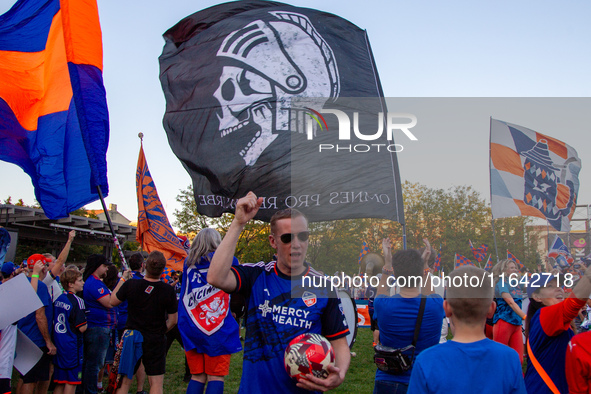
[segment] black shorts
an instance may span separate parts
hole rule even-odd
[[[142,359],[145,369],[146,375],[153,376],[165,374],[166,354],[166,345],[167,343],[165,335],[153,335],[147,334],[143,336],[143,343],[142,348],[143,352]]]
[[[0,379],[0,394],[10,394],[11,392],[11,379],[7,378],[3,379]]]
[[[48,348],[44,346],[40,348],[44,354],[42,356],[35,366],[22,377],[24,384],[41,382],[44,381],[49,381],[50,377],[49,375],[50,367],[50,362],[52,357],[48,353]]]

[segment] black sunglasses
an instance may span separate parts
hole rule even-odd
[[[298,239],[302,242],[306,242],[309,238],[309,231],[304,231],[296,234],[290,233],[286,233],[279,236],[280,239],[282,243],[287,244],[291,243],[292,239],[297,236]]]

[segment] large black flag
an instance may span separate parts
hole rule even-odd
[[[292,206],[306,213],[313,221],[366,217],[379,217],[404,222],[401,190],[396,154],[403,146],[395,144],[391,136],[397,121],[387,113],[379,80],[365,31],[337,16],[319,11],[265,1],[242,1],[218,5],[196,13],[182,20],[164,34],[166,43],[160,58],[161,80],[166,99],[166,113],[163,121],[171,147],[192,177],[198,211],[210,217],[233,211],[235,201],[251,190],[266,200],[256,219],[268,220],[276,210]]]

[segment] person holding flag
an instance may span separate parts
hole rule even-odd
[[[506,345],[514,349],[518,353],[521,363],[523,360],[524,344],[523,343],[521,327],[526,315],[521,309],[522,299],[522,293],[519,287],[510,286],[510,281],[520,278],[519,271],[516,264],[513,260],[506,259],[496,264],[492,270],[495,280],[495,296],[497,307],[493,319],[493,340]]]

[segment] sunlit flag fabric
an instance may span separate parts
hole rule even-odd
[[[493,218],[517,216],[533,216],[545,219],[558,231],[569,231],[571,219],[575,209],[579,185],[578,175],[581,169],[581,162],[575,149],[561,141],[520,126],[492,119],[490,135],[490,170],[492,203],[491,204]]]
[[[20,0],[0,19],[0,159],[18,165],[31,177],[37,199],[49,219],[60,218],[88,203],[98,199],[97,185],[104,195],[108,194],[106,159],[109,135],[109,120],[102,74],[102,45],[96,0],[75,1],[65,0]]]
[[[569,250],[561,238],[557,235],[555,238],[553,243],[548,253],[548,257],[553,258],[560,267],[563,268],[570,266],[574,261],[574,259],[571,254]]]
[[[138,212],[137,241],[141,244],[143,249],[149,252],[155,251],[159,251],[163,253],[167,260],[167,267],[176,271],[182,271],[184,260],[187,254],[180,239],[175,234],[169,222],[165,211],[160,200],[153,180],[149,171],[142,146],[140,150],[136,175],[136,184],[138,204]]]
[[[488,249],[488,245],[484,244],[477,248],[474,248],[473,244],[472,243],[470,239],[469,242],[470,248],[476,261],[480,263],[481,262],[486,258],[487,253]]]
[[[364,241],[363,240],[361,250],[359,255],[358,264],[360,264],[362,260],[363,256],[364,256],[369,253],[369,248],[366,242]]]
[[[394,139],[387,139],[387,108],[366,32],[340,17],[312,9],[301,8],[270,1],[248,0],[217,5],[189,16],[164,33],[165,44],[160,60],[160,78],[166,100],[166,111],[163,122],[172,149],[192,177],[198,213],[214,217],[233,210],[237,199],[252,191],[265,200],[255,218],[268,221],[275,211],[290,207],[301,210],[313,221],[366,217],[379,217],[404,222],[404,217],[399,172]],[[409,136],[397,128],[389,133],[408,140]],[[398,119],[391,122],[409,124],[409,119]]]
[[[507,259],[514,261],[518,266],[520,269],[524,267],[524,266],[516,256],[508,250],[507,251]]]
[[[456,253],[455,255],[454,262],[454,269],[456,269],[462,266],[467,265],[474,265],[469,259],[462,255]]]

